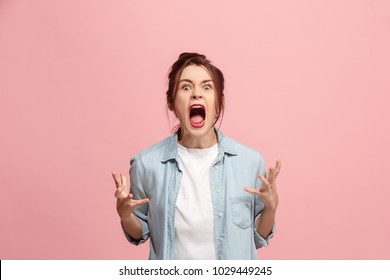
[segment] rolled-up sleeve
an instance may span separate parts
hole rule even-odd
[[[138,161],[134,157],[130,162],[131,167],[130,168],[130,191],[133,195],[133,199],[137,200],[142,199],[147,197],[144,189],[142,183],[142,172],[141,167]],[[134,214],[138,217],[142,227],[142,237],[138,240],[131,237],[124,229],[122,223],[121,224],[124,233],[126,237],[129,242],[135,245],[139,245],[143,243],[148,239],[150,234],[148,220],[148,213],[149,207],[147,203],[138,207],[134,210]]]

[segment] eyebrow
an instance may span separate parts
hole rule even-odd
[[[188,82],[194,84],[193,81],[192,81],[188,79],[183,79],[179,81],[179,83],[184,82]],[[202,84],[210,82],[212,82],[214,81],[210,79],[208,80],[204,80],[200,83]]]

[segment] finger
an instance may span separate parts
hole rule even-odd
[[[147,198],[139,200],[132,200],[132,205],[135,206],[139,206],[145,204],[149,202],[149,199]]]
[[[270,186],[276,189],[276,179],[280,171],[280,165],[281,167],[280,161],[277,161],[275,167],[276,168],[270,168],[270,173],[268,178],[267,178],[270,184]]]
[[[261,174],[259,174],[258,177],[261,180],[262,184],[262,188],[261,186],[260,190],[263,190],[268,189],[269,191],[270,185],[270,184],[268,180]]]
[[[124,191],[122,189],[122,191],[119,189],[117,189],[114,194],[115,197],[119,199],[123,198],[122,199],[126,198],[126,194],[122,192]]]
[[[272,182],[270,182],[271,186],[272,187],[276,186],[277,172],[276,168],[277,167],[273,168],[272,177]]]
[[[274,180],[274,170],[271,166],[269,169],[269,171],[266,178],[270,185],[272,185],[272,184]]]
[[[114,195],[117,198],[127,198],[129,194],[128,193],[126,187],[122,185],[123,186],[118,187]],[[132,193],[131,195],[131,199],[133,197]]]
[[[120,174],[121,180],[121,184],[125,186],[127,186],[127,179],[125,175],[124,174]]]
[[[259,191],[257,189],[253,188],[244,188],[245,191],[252,194],[259,194]]]
[[[123,198],[124,198],[122,194],[122,193],[117,190],[116,190],[114,194],[114,197],[118,199]]]
[[[121,180],[120,175],[113,172],[112,171],[112,175],[115,182],[117,188],[119,188],[121,185]]]
[[[281,161],[279,160],[276,161],[275,174],[275,178],[276,178],[280,171],[281,167]]]

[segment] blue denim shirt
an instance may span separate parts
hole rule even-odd
[[[261,182],[257,176],[260,172],[265,176],[265,163],[263,157],[256,151],[225,136],[218,130],[218,156],[212,167],[211,174],[211,189],[214,217],[214,239],[217,259],[257,259],[256,249],[268,245],[269,240],[273,235],[273,230],[266,240],[258,234],[255,228],[255,220],[264,208],[262,201],[255,195],[250,194],[244,191],[243,187],[261,187]],[[134,240],[125,232],[126,237],[131,243],[138,245],[150,238],[150,250],[149,259],[173,259],[175,242],[175,209],[182,173],[178,161],[178,143],[176,134],[141,152],[131,160],[130,176],[131,180],[131,192],[135,199],[149,198],[150,202],[135,209],[134,213],[139,219],[142,225],[142,239]]]

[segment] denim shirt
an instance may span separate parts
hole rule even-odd
[[[255,228],[255,220],[260,215],[264,205],[257,195],[253,195],[244,191],[244,187],[260,187],[261,183],[257,175],[261,172],[265,177],[265,163],[263,157],[256,151],[225,136],[218,130],[218,156],[211,168],[211,189],[214,218],[214,239],[217,259],[257,259],[257,249],[263,246],[268,246],[269,239],[273,236],[273,232],[265,239],[260,236]],[[149,198],[149,203],[139,206],[134,212],[141,222],[142,228],[142,239],[134,240],[124,231],[129,242],[138,245],[150,238],[150,250],[149,259],[174,259],[175,233],[175,209],[182,176],[182,172],[178,163],[178,142],[176,134],[141,152],[131,160],[130,176],[131,182],[131,192],[135,199]]]

